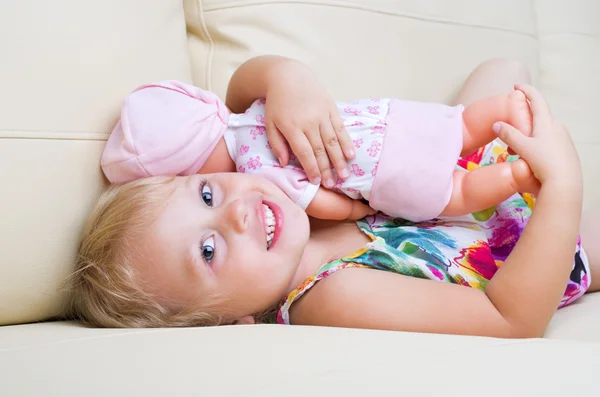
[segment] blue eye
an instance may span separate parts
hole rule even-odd
[[[204,260],[208,262],[210,262],[214,257],[215,252],[215,248],[214,237],[209,237],[209,238],[202,242],[200,248],[201,254]]]
[[[210,186],[205,182],[207,181],[203,181],[201,185],[201,190],[200,194],[203,201],[207,206],[212,207],[213,203],[212,202],[212,192]]]

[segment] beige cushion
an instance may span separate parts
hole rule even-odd
[[[536,0],[535,4],[537,17],[536,22],[539,33],[540,86],[550,103],[555,116],[564,122],[570,129],[584,168],[585,203],[586,208],[600,208],[600,180],[598,176],[600,169],[600,130],[598,126],[597,116],[600,105],[600,1],[594,0]]]
[[[114,395],[131,396],[195,395],[217,397],[224,396],[288,396],[292,397],[323,396],[425,395],[432,396],[517,396],[595,395],[600,344],[543,340],[512,340],[311,327],[261,326],[238,326],[200,329],[146,330],[83,329],[67,324],[36,324],[4,328],[0,342],[0,394],[5,395],[110,396]]]
[[[474,67],[483,60],[494,57],[506,57],[522,60],[537,76],[538,66],[538,49],[534,22],[535,14],[531,4],[516,0],[502,1],[502,7],[491,7],[490,3],[473,0],[454,1],[436,0],[425,2],[406,0],[359,0],[310,2],[297,2],[208,0],[202,2],[186,1],[194,82],[224,96],[229,77],[240,63],[252,56],[265,53],[280,54],[302,60],[313,67],[336,99],[343,100],[372,96],[392,96],[415,100],[448,101]],[[198,12],[199,3],[203,4],[203,13]]]
[[[182,7],[179,0],[154,2],[150,8],[145,0],[109,0],[94,2],[73,0],[37,1],[0,2],[0,45],[2,60],[0,64],[0,178],[4,187],[0,196],[0,324],[36,321],[50,317],[60,310],[63,294],[56,292],[62,281],[72,269],[78,236],[84,219],[104,184],[98,160],[107,136],[117,119],[121,100],[130,90],[145,82],[169,78],[191,81]]]
[[[575,340],[580,341],[600,342],[600,292],[586,295],[573,304],[556,312],[547,330],[545,337],[551,339]]]

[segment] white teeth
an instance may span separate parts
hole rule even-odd
[[[271,245],[274,234],[275,228],[275,218],[273,213],[271,209],[267,205],[263,204],[265,212],[265,231],[267,243],[267,249],[269,249]]]

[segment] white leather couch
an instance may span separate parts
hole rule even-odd
[[[228,79],[239,64],[255,55],[269,53],[295,57],[313,66],[334,96],[341,100],[374,95],[433,101],[449,101],[468,74],[482,60],[496,56],[517,59],[529,67],[535,83],[548,97],[555,115],[570,127],[585,169],[585,207],[600,207],[600,136],[597,117],[600,106],[600,2],[596,0],[304,0],[102,0],[7,0],[0,2],[0,290],[0,360],[0,395],[203,395],[207,396],[270,395],[356,395],[418,393],[437,395],[480,394],[595,395],[600,363],[600,294],[590,295],[556,314],[544,340],[508,340],[307,327],[241,326],[198,329],[121,330],[84,328],[74,323],[47,320],[59,313],[64,297],[60,283],[71,270],[82,223],[105,183],[98,163],[103,145],[116,120],[121,99],[138,84],[163,79],[180,79],[224,95]]]

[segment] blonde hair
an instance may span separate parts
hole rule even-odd
[[[174,190],[170,183],[174,178],[170,177],[150,177],[119,185],[113,185],[103,192],[84,228],[77,259],[75,270],[68,280],[69,296],[65,309],[65,317],[82,321],[88,325],[100,327],[161,327],[218,325],[224,321],[221,315],[197,308],[191,308],[174,313],[151,294],[143,290],[136,279],[135,269],[132,265],[132,253],[135,247],[129,242],[155,220],[162,205],[166,203]]]

